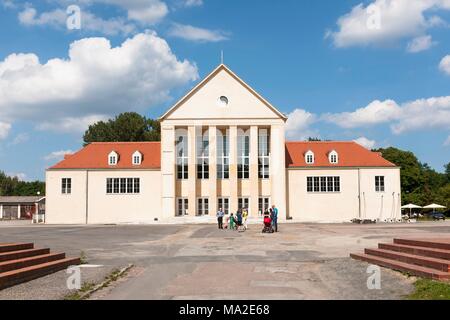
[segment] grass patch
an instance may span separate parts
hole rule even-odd
[[[85,293],[90,291],[91,290],[96,286],[94,285],[96,284],[88,282],[90,283],[83,283],[81,289],[64,297],[64,300],[80,300]]]
[[[424,279],[421,279],[414,283],[416,289],[414,293],[409,296],[408,299],[413,300],[450,300],[450,283],[441,282],[437,281]]]
[[[81,264],[88,264],[88,260],[86,255],[84,251],[81,251],[80,256],[80,260]]]

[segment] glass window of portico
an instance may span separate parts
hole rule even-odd
[[[187,134],[181,134],[176,137],[177,170],[177,178],[180,180],[187,180],[188,178],[188,139]]]
[[[209,179],[209,134],[207,130],[200,135],[197,136],[197,178],[202,180]]]
[[[238,179],[249,179],[250,171],[250,137],[248,132],[240,132],[238,135],[237,147],[238,155]]]
[[[266,129],[259,129],[258,142],[258,163],[259,179],[269,179],[270,173],[269,164],[270,146],[269,131]]]
[[[229,136],[226,130],[218,130],[217,133],[217,175],[218,179],[229,179],[229,165],[230,157],[229,140]]]

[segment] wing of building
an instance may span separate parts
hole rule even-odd
[[[161,117],[161,142],[111,143],[93,143],[48,169],[46,173],[46,223],[58,224],[150,223],[155,221],[181,222],[206,216],[214,217],[220,207],[228,214],[243,208],[248,209],[250,216],[256,218],[274,204],[279,209],[280,220],[289,219],[300,222],[348,222],[354,218],[387,220],[400,218],[400,169],[379,155],[353,142],[285,142],[286,117],[223,64],[217,68]]]

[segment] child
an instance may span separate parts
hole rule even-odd
[[[228,227],[229,225],[229,230],[235,230],[235,218],[233,213],[232,212],[229,218],[229,220]]]

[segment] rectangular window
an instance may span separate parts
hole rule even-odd
[[[188,178],[188,139],[187,135],[181,135],[177,137],[176,149],[177,155],[177,178],[180,180],[187,180]]]
[[[238,198],[238,209],[240,210],[245,209],[249,209],[249,198]]]
[[[341,188],[340,187],[340,177],[307,177],[307,192],[310,193],[327,193],[340,192]]]
[[[327,192],[327,177],[320,177],[320,192]]]
[[[229,149],[229,138],[226,132],[218,131],[217,144],[217,175],[218,179],[229,179],[229,156],[230,158]]]
[[[260,129],[258,136],[258,170],[260,179],[269,179],[270,173],[269,159],[270,151],[270,144],[269,133],[267,129]]]
[[[188,199],[186,198],[178,198],[177,201],[177,216],[181,217],[182,216],[188,215]]]
[[[221,209],[222,209],[225,214],[228,215],[229,213],[229,198],[218,198],[218,212],[220,208]]]
[[[250,136],[247,134],[240,134],[242,135],[238,135],[238,179],[249,179],[250,169]]]
[[[375,179],[375,188],[376,192],[385,192],[385,177],[383,176],[376,176]]]
[[[258,201],[258,211],[259,215],[264,215],[264,214],[269,208],[270,202],[270,198],[268,197],[260,197]]]
[[[106,193],[109,194],[139,194],[140,192],[140,178],[107,178],[106,181]]]
[[[197,215],[200,216],[209,215],[209,199],[207,198],[198,198],[198,200]]]
[[[126,187],[127,179],[125,178],[120,178],[120,192],[121,194],[125,194],[127,191],[127,187],[126,189],[127,185]]]
[[[71,178],[62,178],[61,188],[62,194],[71,194]]]
[[[307,177],[307,192],[312,192],[314,191],[313,186],[313,177]]]
[[[113,182],[111,178],[107,178],[106,191],[107,194],[112,194],[113,192]]]
[[[204,180],[209,179],[209,141],[208,132],[200,136],[197,136],[197,179]]]

